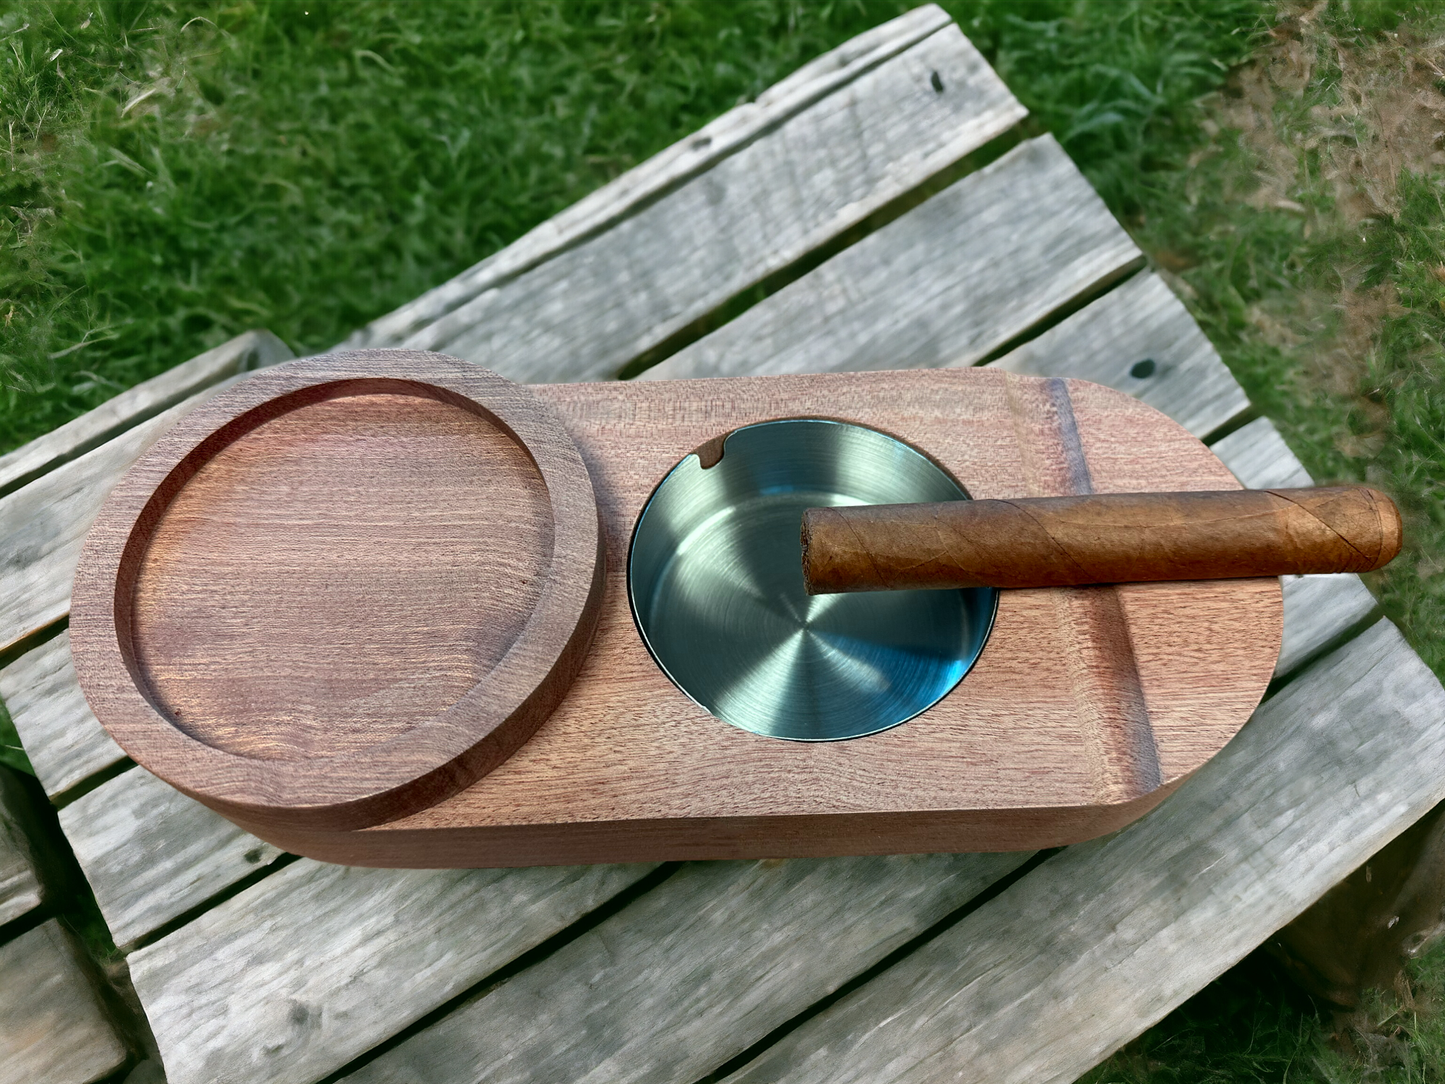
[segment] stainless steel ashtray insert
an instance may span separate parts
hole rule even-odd
[[[639,629],[654,658],[679,688],[715,716],[753,733],[804,741],[838,740],[871,734],[900,724],[936,703],[962,679],[984,647],[996,607],[996,590],[883,592],[809,597],[803,589],[799,533],[806,507],[967,499],[967,494],[935,464],[910,447],[877,431],[845,423],[796,418],[740,428],[727,436],[722,460],[707,470],[690,454],[666,476],[643,510],[636,527],[628,565],[629,594]]]

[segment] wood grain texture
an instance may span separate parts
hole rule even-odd
[[[1249,406],[1245,393],[1183,305],[1156,274],[1141,271],[1058,324],[989,365],[1023,374],[1085,379],[1123,391],[1165,413],[1202,438],[1243,413]]]
[[[129,428],[173,406],[209,386],[240,373],[290,359],[294,356],[286,345],[269,331],[255,330],[244,333],[114,397],[98,407],[27,444],[0,457],[0,495],[9,492],[102,443]]]
[[[553,410],[523,388],[453,358],[400,351],[371,351],[292,362],[260,374],[189,416],[161,439],[117,484],[88,535],[75,578],[70,644],[78,676],[96,715],[136,761],[213,808],[268,825],[341,829],[362,826],[421,809],[483,775],[524,741],[566,690],[584,655],[595,624],[603,568],[596,507],[587,469]]]
[[[206,1084],[231,1080],[257,1084],[311,1084],[572,923],[646,874],[650,866],[557,867],[514,871],[379,871],[341,868],[302,859],[128,958],[131,975],[157,1041],[169,1084]]]
[[[969,900],[1025,861],[1026,854],[1002,854],[690,864],[622,911],[493,992],[469,1004],[345,1078],[351,1084],[473,1084],[520,1084],[541,1080],[593,1084],[689,1081],[699,1079]]]
[[[949,25],[716,162],[708,170],[612,225],[604,234],[554,256],[525,274],[483,293],[403,340],[410,348],[440,350],[484,365],[520,382],[604,379],[664,344],[729,300],[793,263],[1015,124],[1026,112],[956,26]]]
[[[131,768],[58,811],[62,829],[91,888],[116,945],[124,949],[279,857],[282,852],[249,834],[140,768]]]
[[[295,760],[365,750],[445,711],[501,662],[536,606],[551,556],[552,520],[544,482],[522,448],[499,427],[454,405],[409,395],[378,393],[321,401],[284,413],[238,438],[210,459],[172,500],[154,531],[137,577],[132,617],[137,659],[161,708],[202,742],[254,758]]]
[[[63,618],[70,609],[71,583],[84,538],[112,486],[141,454],[190,410],[219,391],[223,385],[214,385],[0,499],[0,522],[6,526],[0,537],[0,651],[8,650],[33,633]]]
[[[549,721],[507,762],[459,795],[408,818],[362,832],[305,834],[252,829],[288,851],[361,864],[432,865],[1019,849],[1085,838],[1128,822],[1211,755],[1241,726],[1265,689],[1279,641],[1279,586],[1273,581],[1130,585],[1063,600],[1049,591],[1011,592],[1001,604],[992,636],[970,677],[928,713],[886,733],[842,743],[791,743],[751,735],[709,716],[674,688],[639,641],[622,577],[633,522],[656,484],[682,455],[725,430],[769,418],[821,413],[905,436],[980,497],[1042,495],[1076,485],[1080,469],[1097,487],[1139,490],[1230,485],[1228,473],[1198,441],[1153,409],[1101,386],[978,369],[804,376],[732,381],[539,386],[535,392],[556,405],[593,473],[609,549],[609,575],[597,637],[577,682]],[[1136,660],[1120,669],[1073,665],[1103,634],[1093,598],[1114,593],[1112,632],[1098,659],[1114,659],[1127,644]],[[1061,389],[1079,437],[1074,452],[1055,439]],[[1141,733],[1153,734],[1155,768],[1142,759]],[[1156,450],[1145,460],[1133,452],[1141,440]]]
[[[1276,677],[1290,673],[1349,629],[1361,624],[1378,611],[1378,602],[1358,576],[1351,574],[1287,576],[1283,579],[1284,633],[1276,669]]]
[[[76,948],[54,918],[0,947],[0,1084],[89,1084],[122,1067],[127,1052],[106,1018],[80,966]]]
[[[1389,563],[1400,551],[1403,528],[1398,510],[1386,495],[1364,485],[1296,489],[1134,494],[1115,493],[1018,499],[810,508],[802,516],[802,571],[808,594],[982,587],[1023,588],[1373,571]]]
[[[1262,707],[1239,737],[1154,812],[1112,837],[1066,849],[879,977],[795,1030],[729,1080],[733,1082],[902,1082],[958,1079],[1066,1083],[1152,1024],[1228,968],[1445,796],[1445,690],[1388,622],[1383,621],[1317,664]]]
[[[1138,264],[1143,257],[1056,142],[1048,135],[1022,144],[986,168],[969,175],[742,314],[722,328],[644,373],[642,379],[914,368],[975,363],[1083,295],[1104,286]]]
[[[565,263],[589,282],[608,267],[639,273],[673,299],[675,307],[649,308],[646,315],[672,324],[702,315],[715,303],[721,281],[746,282],[797,257],[833,230],[843,229],[1020,118],[1025,112],[939,8],[928,4],[854,38],[598,190],[495,255],[351,336],[343,346],[442,345],[476,320],[452,315],[469,302],[492,314],[499,296],[510,293],[519,304],[546,296],[553,273],[547,270],[530,285],[515,282],[550,261]],[[583,316],[589,335],[568,345],[567,355],[600,331],[626,353],[625,342],[658,338],[651,323],[630,320],[632,301],[601,281],[609,319]],[[714,284],[693,276],[667,231],[678,224],[689,241],[687,255],[705,261],[730,258]],[[942,67],[944,94],[917,82],[918,59],[925,56]],[[569,364],[565,354],[543,362],[545,379],[566,379],[555,366]],[[554,310],[547,314],[562,325],[578,317]],[[508,371],[499,357],[484,362]],[[927,50],[913,50],[931,37]],[[909,49],[912,59],[896,62]]]
[[[36,870],[28,834],[31,819],[28,815],[27,798],[15,773],[7,767],[0,766],[0,927],[26,914],[42,903],[42,887]]]
[[[1258,418],[1212,444],[1212,449],[1244,486],[1255,489],[1301,487],[1312,485],[1313,481],[1303,466],[1290,450],[1269,418]]]
[[[70,657],[68,629],[0,669],[0,697],[8,710],[25,751],[46,794],[53,797],[126,758],[124,753],[94,717],[80,689]]]

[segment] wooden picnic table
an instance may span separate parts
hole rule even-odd
[[[131,764],[93,719],[76,685],[64,623],[78,545],[111,484],[180,414],[249,370],[290,356],[274,336],[254,331],[186,363],[0,460],[0,693],[120,950],[169,1082],[704,1081],[1071,1081],[1232,966],[1445,796],[1445,692],[1354,576],[1291,578],[1285,585],[1285,637],[1273,689],[1235,741],[1150,814],[1109,837],[1043,854],[969,854],[497,870],[406,871],[345,868],[280,854]],[[647,367],[647,379],[987,364],[1022,373],[1087,378],[1130,393],[1179,420],[1251,487],[1309,484],[1308,475],[1248,400],[1185,309],[1051,137],[1019,138],[1024,109],[942,10],[928,5],[856,38],[648,161],[473,268],[359,332],[346,344],[439,349],[531,383],[606,379]],[[94,1081],[133,1060],[83,983],[83,966],[53,919],[0,946],[0,1080]],[[39,899],[23,845],[0,832],[0,921],[15,930]]]

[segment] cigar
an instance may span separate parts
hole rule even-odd
[[[1300,489],[1120,494],[807,509],[802,520],[803,574],[808,593],[979,587],[1022,588],[1172,580],[1189,580],[1368,571],[1384,566],[1400,552],[1403,522],[1390,498],[1367,486]]]

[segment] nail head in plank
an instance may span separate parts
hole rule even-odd
[[[973,364],[1076,299],[1117,278],[1142,259],[1142,255],[1052,136],[1027,141],[984,169],[967,176],[761,302],[725,326],[644,373],[644,379],[935,367]]]
[[[60,824],[90,885],[116,945],[124,948],[278,858],[282,851],[254,837],[142,769],[132,767],[59,811]]]
[[[1131,394],[1178,421],[1201,439],[1244,412],[1249,405],[1247,396],[1182,303],[1158,275],[1146,272],[1135,275],[1033,340],[1023,344],[989,365],[1010,371],[1043,376],[1065,376],[1093,381]]]
[[[392,871],[329,866],[303,858],[127,958],[132,978],[156,1039],[170,1084],[208,1084],[220,1080],[306,1084],[330,1073],[568,925],[645,875],[651,866],[548,867],[518,870]]]
[[[690,864],[622,911],[491,993],[460,1008],[345,1079],[353,1084],[454,1084],[555,1081],[595,1084],[688,1081],[702,1077],[956,909],[1027,860],[1024,853]]]
[[[128,1054],[103,1012],[78,960],[78,951],[56,920],[52,919],[0,947],[0,1084],[89,1084],[120,1068]]]
[[[1026,112],[956,26],[948,26],[856,80],[596,237],[550,260],[517,279],[487,291],[405,339],[409,348],[444,351],[524,382],[605,379],[755,284],[791,264],[1014,125]],[[931,85],[932,76],[941,74],[942,94]]]
[[[743,103],[609,183],[530,231],[516,242],[445,283],[361,329],[335,349],[401,345],[408,337],[460,306],[606,229],[677,185],[700,174],[786,120],[952,22],[945,12],[929,3],[874,28],[805,65],[749,102]]]
[[[53,797],[126,758],[124,753],[95,718],[80,689],[70,656],[68,629],[25,654],[0,671],[0,696],[6,705],[28,757],[46,794]]]
[[[1255,489],[1305,487],[1314,485],[1312,478],[1291,451],[1271,421],[1266,418],[1258,418],[1212,444],[1211,449],[1230,469],[1244,486]]]
[[[161,414],[142,423],[0,499],[0,523],[12,525],[0,539],[0,651],[8,650],[27,636],[61,619],[68,613],[72,579],[84,536],[112,487],[140,454],[188,411],[223,388],[225,381],[207,388]]]
[[[887,972],[789,1034],[728,1081],[807,1082],[931,1081],[957,1075],[999,1082],[1068,1082],[1171,1011],[1299,913],[1445,795],[1445,689],[1386,620],[1315,664],[1261,708],[1235,741],[1153,812],[1112,837],[1067,848]]]
[[[15,773],[10,769],[0,765],[0,926],[28,913],[42,902],[41,884],[37,874],[26,826],[29,822],[28,799]]]
[[[9,492],[140,422],[172,406],[208,386],[243,371],[258,368],[294,357],[287,345],[267,330],[253,330],[242,334],[147,381],[133,387],[96,408],[0,458],[0,493]]]

